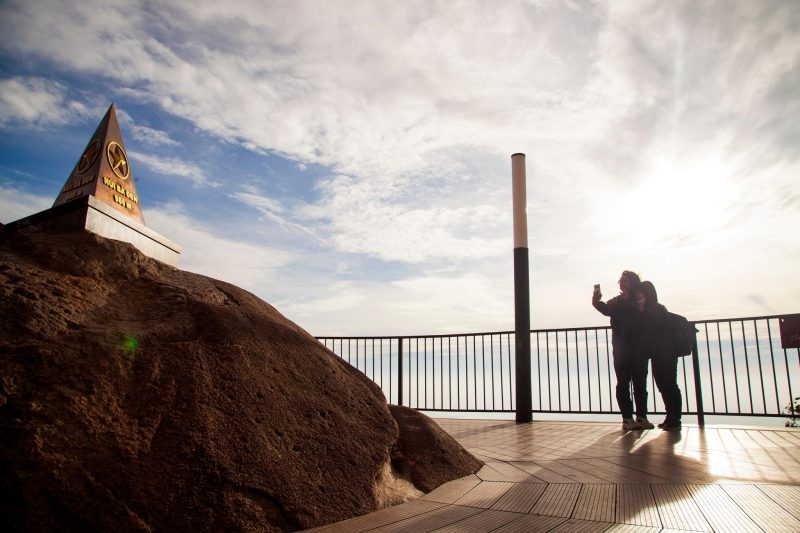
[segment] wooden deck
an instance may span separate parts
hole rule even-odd
[[[658,430],[623,432],[618,423],[537,422],[518,425],[511,421],[438,419],[437,423],[486,464],[477,474],[447,483],[418,500],[314,530],[324,532],[430,532],[582,532],[735,531],[800,532],[800,429],[735,428],[685,426],[682,432],[665,432]]]

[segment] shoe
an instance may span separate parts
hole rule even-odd
[[[680,431],[682,427],[680,421],[665,421],[661,427],[663,431]]]
[[[637,430],[642,428],[640,424],[636,421],[631,418],[626,418],[628,419],[623,419],[622,428],[623,430],[628,431],[633,430]]]
[[[643,429],[654,429],[654,426],[651,422],[650,423],[646,417],[638,417],[637,416],[636,421],[640,426]]]
[[[657,425],[658,428],[663,428],[667,422],[666,420],[658,424]]]

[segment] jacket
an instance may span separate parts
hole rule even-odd
[[[647,307],[643,312],[640,312],[640,332],[638,341],[638,345],[641,351],[649,357],[669,357],[674,356],[668,325],[667,308],[659,303],[655,305]]]
[[[619,295],[606,302],[599,301],[591,303],[597,310],[606,316],[610,316],[610,323],[613,335],[617,338],[630,342],[634,341],[638,336],[637,332],[641,321],[634,299],[630,297],[626,299]]]

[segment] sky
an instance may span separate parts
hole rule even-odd
[[[110,104],[115,104],[147,226],[183,246],[180,268],[230,282],[254,293],[314,335],[408,335],[514,330],[511,154],[526,153],[531,325],[535,329],[607,325],[590,304],[593,285],[600,282],[605,299],[615,295],[620,271],[630,268],[656,285],[661,303],[693,320],[800,313],[800,3],[782,0],[656,1],[264,1],[0,0],[0,222],[7,223],[50,207]]]

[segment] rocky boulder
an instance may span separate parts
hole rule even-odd
[[[231,284],[169,267],[146,257],[130,245],[83,232],[61,234],[29,228],[13,232],[0,230],[0,519],[6,528],[32,530],[221,531],[293,531],[345,519],[409,497],[415,491],[385,490],[398,482],[389,465],[400,433],[379,388],[264,301]],[[450,480],[470,472],[452,470]]]
[[[395,475],[412,482],[415,487],[423,492],[429,492],[440,485],[457,477],[462,477],[478,471],[483,464],[471,454],[427,416],[407,407],[391,405],[390,410],[399,427],[399,436],[392,453],[392,464]]]

